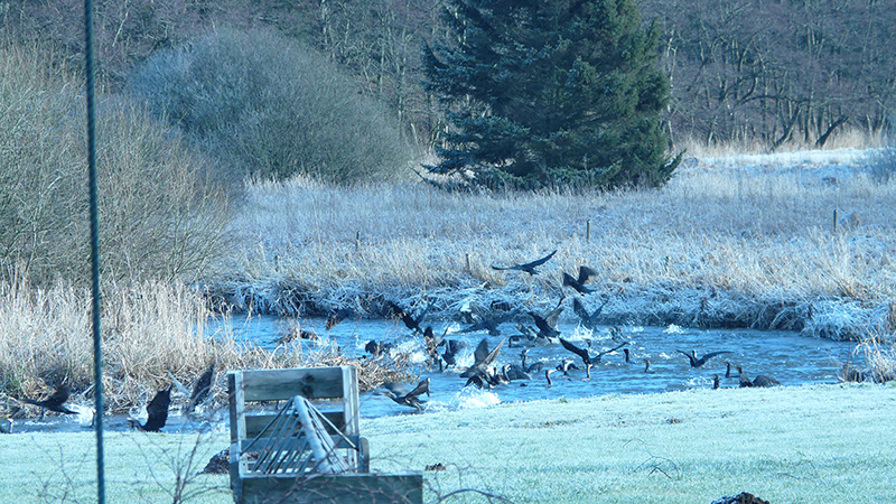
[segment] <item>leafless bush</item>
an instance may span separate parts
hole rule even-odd
[[[88,270],[88,211],[84,131],[84,106],[80,82],[73,75],[54,69],[47,63],[54,58],[43,48],[0,45],[0,132],[0,277],[25,274],[32,283],[47,284],[58,277],[76,281],[86,280]],[[98,175],[100,238],[104,278],[192,278],[203,268],[222,238],[222,195],[202,179],[203,161],[186,150],[178,135],[138,110],[132,103],[111,97],[102,97],[98,117]]]
[[[381,178],[408,164],[409,152],[400,140],[401,136],[379,105],[364,96],[321,55],[272,31],[245,31],[221,30],[201,37],[182,47],[157,53],[139,68],[130,80],[129,90],[147,100],[152,111],[167,116],[171,123],[180,126],[209,152],[214,154],[232,177],[240,178],[244,175],[282,179],[300,173],[331,181],[347,183],[362,179]]]

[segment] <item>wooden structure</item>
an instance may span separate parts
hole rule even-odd
[[[403,474],[370,474],[367,440],[360,437],[357,369],[349,366],[272,370],[235,371],[228,374],[231,436],[230,461],[231,486],[236,504],[284,503],[293,504],[422,503],[422,474],[418,472]]]

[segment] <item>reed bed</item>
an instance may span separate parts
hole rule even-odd
[[[214,362],[218,370],[218,382],[215,390],[218,401],[226,400],[224,375],[226,370],[332,365],[353,365],[358,367],[362,389],[369,390],[386,381],[412,380],[403,362],[374,359],[358,360],[344,356],[336,346],[288,343],[270,351],[251,345],[234,343],[232,329],[226,327],[211,334],[208,322],[215,316],[202,294],[183,285],[149,281],[132,285],[112,285],[104,290],[102,323],[104,360],[103,381],[108,412],[122,412],[143,404],[158,390],[171,384],[170,374],[189,386],[208,365]],[[13,282],[0,285],[0,363],[0,415],[26,416],[37,412],[37,408],[26,406],[22,398],[45,395],[62,383],[68,384],[75,396],[84,395],[84,401],[73,398],[73,402],[87,402],[86,397],[92,394],[93,362],[89,290],[62,286],[46,289],[34,288],[24,281]]]
[[[316,314],[350,303],[376,317],[383,299],[397,299],[414,304],[437,298],[441,316],[454,317],[458,307],[471,302],[482,304],[551,305],[560,294],[560,271],[573,272],[584,263],[601,272],[594,288],[611,299],[603,314],[612,323],[682,323],[794,329],[832,337],[855,337],[855,328],[880,322],[881,307],[896,296],[896,268],[891,258],[896,246],[896,207],[892,206],[896,184],[875,182],[867,175],[865,154],[853,148],[830,151],[688,159],[663,189],[605,192],[546,191],[534,194],[449,193],[416,183],[334,187],[303,179],[248,183],[244,200],[232,218],[230,232],[237,245],[221,261],[209,289],[235,306],[287,314]],[[533,259],[557,248],[558,252],[538,276],[492,270],[491,265],[508,265]]]

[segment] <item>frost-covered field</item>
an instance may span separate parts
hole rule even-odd
[[[894,389],[892,385],[835,385],[757,389],[695,390],[657,394],[607,396],[575,400],[556,399],[445,412],[362,420],[361,433],[369,439],[374,471],[424,471],[426,503],[464,489],[488,493],[518,504],[638,503],[705,504],[746,491],[774,503],[833,502],[848,504],[891,502],[896,471],[896,445],[892,444]],[[232,502],[227,475],[192,477],[214,453],[228,445],[225,432],[198,440],[195,434],[106,433],[106,490],[111,502],[170,502],[179,474],[192,503],[223,504]],[[5,475],[0,480],[0,503],[92,502],[96,492],[92,433],[4,435]],[[505,502],[470,492],[442,502]],[[424,470],[441,465],[442,471]]]
[[[611,298],[603,312],[606,323],[666,324],[794,329],[835,338],[858,336],[891,325],[889,305],[896,295],[896,228],[896,183],[877,183],[867,175],[868,151],[844,149],[760,155],[688,158],[664,189],[600,193],[543,192],[538,194],[449,194],[415,183],[336,188],[299,180],[250,184],[232,223],[234,245],[221,256],[220,269],[208,287],[233,302],[265,311],[310,315],[350,304],[368,316],[381,316],[383,298],[418,305],[437,298],[436,316],[455,317],[463,306],[488,310],[495,304],[539,308],[553,305],[561,295],[560,274],[587,264],[600,272],[590,299]],[[490,266],[530,261],[555,249],[559,251],[535,278],[518,272],[494,271]]]

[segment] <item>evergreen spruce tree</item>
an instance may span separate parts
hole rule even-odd
[[[441,99],[449,125],[439,165],[427,167],[431,172],[461,175],[474,183],[491,187],[534,188],[558,185],[591,186],[610,188],[628,185],[659,186],[668,180],[681,158],[669,159],[665,153],[668,140],[660,125],[660,113],[668,101],[669,83],[658,64],[658,31],[642,28],[634,0],[451,0],[446,17],[455,40],[426,49],[427,87]]]

